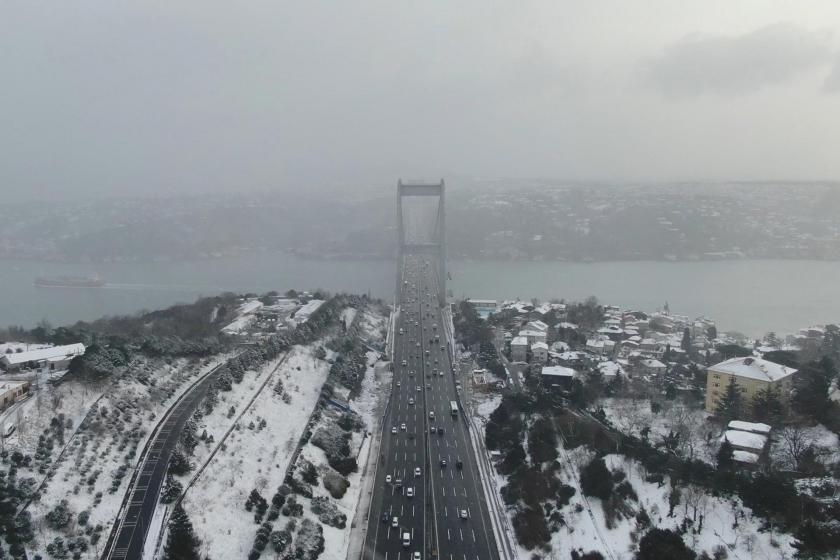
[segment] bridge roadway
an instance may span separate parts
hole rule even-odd
[[[445,560],[499,560],[487,505],[465,423],[459,416],[451,414],[450,402],[457,401],[455,379],[443,327],[441,310],[438,305],[438,287],[434,261],[429,256],[406,256],[401,299],[401,311],[396,329],[393,361],[394,373],[391,399],[385,419],[379,463],[371,501],[369,522],[363,560],[408,560],[434,558]],[[405,545],[402,538],[409,533],[409,544]],[[420,469],[419,477],[415,475],[415,467]]]

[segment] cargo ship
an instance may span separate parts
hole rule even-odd
[[[53,278],[41,277],[36,278],[33,284],[37,287],[48,288],[100,288],[105,286],[105,282],[98,277],[86,277],[62,276]]]

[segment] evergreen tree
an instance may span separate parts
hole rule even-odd
[[[781,401],[779,390],[771,384],[768,387],[758,392],[754,397],[752,403],[752,415],[755,420],[772,425],[777,425],[784,417],[785,413],[784,406]]]
[[[585,495],[597,497],[603,500],[607,500],[612,495],[613,485],[612,475],[606,466],[602,457],[596,457],[582,470],[580,477],[581,489]]]
[[[690,352],[692,345],[691,336],[690,331],[688,327],[685,327],[683,333],[681,343],[681,347],[686,353]]]
[[[716,405],[716,415],[727,423],[732,420],[739,418],[741,411],[741,393],[734,376],[730,376],[730,380],[725,393],[718,401]]]
[[[180,504],[174,509],[168,525],[169,529],[164,554],[164,560],[200,560],[199,549],[200,541],[195,534],[193,526],[187,514]]]
[[[732,468],[733,464],[733,455],[734,449],[728,439],[725,439],[718,451],[717,456],[717,468],[720,470],[728,470]]]
[[[686,546],[679,533],[671,530],[655,528],[647,532],[642,538],[639,543],[639,550],[636,556],[636,560],[693,560],[697,557],[694,552]]]

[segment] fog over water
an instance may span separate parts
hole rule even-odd
[[[835,289],[840,283],[840,262],[798,261],[726,261],[687,263],[647,262],[569,263],[451,262],[449,287],[455,297],[544,299],[559,298],[578,301],[595,294],[600,301],[626,308],[654,311],[668,302],[672,312],[692,316],[704,315],[716,320],[722,330],[738,330],[753,337],[771,330],[788,334],[811,324],[840,321],[840,300]],[[59,324],[161,307],[228,290],[241,292],[315,288],[363,293],[390,300],[394,289],[394,262],[385,260],[367,261],[306,260],[282,253],[180,263],[72,265],[10,261],[0,269],[0,318],[4,323],[31,326],[43,318]],[[34,287],[31,280],[39,274],[89,274],[97,271],[109,285],[100,289],[47,289]],[[790,277],[791,266],[797,268],[796,282]]]

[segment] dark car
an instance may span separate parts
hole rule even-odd
[[[456,463],[456,468],[460,470],[463,466],[463,464],[461,460],[458,460]]]
[[[440,436],[444,435],[444,428],[442,427],[438,427],[437,431]]]
[[[386,523],[390,520],[390,516],[388,512],[383,512],[382,515],[381,521],[384,523]]]

